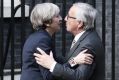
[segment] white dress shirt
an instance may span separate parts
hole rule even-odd
[[[79,33],[74,37],[73,41],[75,41],[75,44],[81,36],[85,31],[83,31]],[[51,67],[50,70],[50,72],[53,72],[54,68],[56,64],[56,62],[54,62]],[[73,63],[74,64],[71,63],[70,64],[72,67],[77,64]],[[73,46],[72,44],[71,49]]]
[[[81,36],[85,31],[83,31],[79,33],[74,37],[73,41],[75,41],[75,44]],[[72,47],[71,45],[71,49],[74,45],[74,43]]]

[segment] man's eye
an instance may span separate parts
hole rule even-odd
[[[59,15],[55,16],[58,17],[59,17]]]

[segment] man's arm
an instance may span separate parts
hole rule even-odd
[[[57,63],[52,73],[54,76],[60,77],[67,80],[86,80],[90,78],[88,77],[90,77],[95,66],[95,63],[91,64],[93,65],[82,64],[75,68],[72,68],[68,66],[59,64]]]
[[[48,55],[40,49],[39,52],[40,50],[41,54],[35,54],[36,57],[35,58],[38,64],[39,64],[44,67],[48,69],[51,69],[53,63],[54,64],[55,62],[56,66],[55,64],[52,74],[55,76],[69,80],[77,80],[81,79],[82,80],[86,80],[89,76],[93,68],[92,69],[93,64],[91,65],[82,64],[74,67],[72,67],[68,64],[66,64],[62,65],[58,63],[53,59],[52,55],[48,56],[50,55]]]
[[[83,61],[82,57],[83,59],[84,55],[84,54],[80,54],[84,51],[80,52],[76,57],[73,58],[76,60],[78,61],[76,62],[80,62],[76,64],[80,64],[73,67],[71,66],[69,66],[65,64],[62,65],[57,63],[56,66],[55,66],[53,71],[52,74],[56,76],[61,77],[64,79],[69,80],[88,80],[91,76],[94,70],[96,63],[95,65],[95,61],[94,60],[92,64],[92,61],[91,64],[85,64],[88,62],[82,63]],[[91,55],[92,53],[92,51],[88,50],[87,49],[88,54],[90,52]],[[87,53],[85,53],[85,56],[89,56]],[[89,61],[87,59],[84,59],[85,62],[86,60]],[[82,62],[80,61],[82,58]],[[92,55],[90,56],[91,57],[92,57]]]

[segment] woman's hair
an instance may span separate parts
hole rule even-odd
[[[79,21],[83,21],[84,23],[84,30],[87,30],[91,28],[94,28],[94,21],[96,17],[97,11],[97,10],[90,5],[86,3],[74,3],[73,6],[77,7],[76,19]]]
[[[47,23],[50,23],[51,22],[53,17],[58,15],[60,11],[59,7],[56,5],[52,3],[44,3],[40,4],[37,4],[33,9],[31,13],[30,19],[34,29],[37,29],[37,27],[42,26]]]

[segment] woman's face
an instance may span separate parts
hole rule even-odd
[[[60,15],[60,14],[57,15],[52,18],[52,23],[50,25],[51,29],[55,32],[56,32],[60,30],[60,26],[62,19]]]

